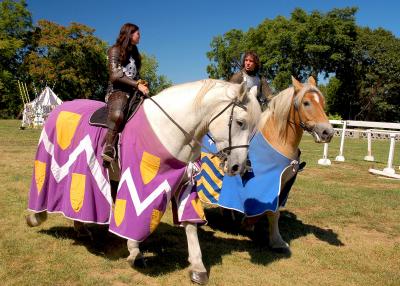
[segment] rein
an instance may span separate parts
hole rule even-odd
[[[232,149],[241,148],[248,148],[250,145],[242,145],[232,146],[231,137],[231,130],[233,118],[233,112],[235,105],[247,111],[247,107],[236,100],[232,101],[220,112],[210,120],[209,124],[221,115],[232,105],[232,108],[228,125],[229,127],[229,146],[223,149],[216,153],[213,152],[201,142],[191,135],[185,130],[165,111],[153,98],[148,95],[142,94],[145,97],[153,102],[167,117],[185,136],[186,138],[191,140],[195,142],[203,148],[214,157],[218,157],[222,161],[226,161],[228,156],[229,156]],[[215,140],[209,136],[211,140],[215,143]]]

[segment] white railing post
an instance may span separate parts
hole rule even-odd
[[[347,122],[345,120],[343,123],[342,134],[340,146],[339,154],[340,155],[336,156],[335,161],[337,161],[344,162],[345,160],[344,155],[343,157],[344,143],[345,135]]]
[[[365,161],[375,161],[374,158],[374,156],[372,154],[372,133],[371,129],[369,129],[365,132],[367,132],[368,148],[368,152],[366,156],[364,158]]]
[[[318,160],[318,164],[327,166],[331,165],[331,162],[329,158],[328,160],[328,143],[324,143],[323,158],[322,158]]]
[[[394,154],[395,140],[396,134],[392,133],[390,133],[390,148],[388,158],[388,160],[387,166],[388,167],[384,168],[383,172],[390,174],[395,174],[395,171],[393,167],[393,160]]]
[[[387,167],[383,169],[383,171],[378,170],[371,168],[370,167],[369,172],[375,174],[392,178],[399,179],[400,179],[400,175],[395,173],[395,171],[393,167],[393,161],[395,145],[395,140],[396,134],[394,133],[390,133],[390,148],[389,152],[388,159]]]

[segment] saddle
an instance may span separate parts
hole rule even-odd
[[[89,119],[89,123],[90,125],[104,128],[108,128],[107,123],[107,113],[108,115],[107,105],[106,105],[102,107],[93,112]],[[127,105],[126,111],[125,111],[127,115],[125,118],[127,118],[123,124],[123,126],[134,116],[144,100],[145,99],[141,96],[129,101]]]

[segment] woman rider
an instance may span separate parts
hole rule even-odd
[[[116,157],[116,151],[115,147],[118,133],[122,131],[126,118],[129,101],[137,101],[138,97],[142,94],[148,95],[149,91],[147,84],[144,80],[140,80],[141,56],[136,45],[140,42],[140,31],[137,25],[130,23],[126,23],[121,27],[120,32],[115,44],[108,50],[109,84],[106,97],[107,107],[107,121],[108,131],[105,137],[105,144],[102,155],[104,167],[109,167],[111,163]]]

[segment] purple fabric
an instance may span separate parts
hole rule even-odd
[[[116,207],[120,212],[119,201],[124,205],[125,211],[121,211],[117,219],[113,211],[112,219],[110,221],[110,231],[122,237],[138,241],[144,240],[155,229],[166,209],[168,203],[178,188],[186,171],[186,164],[174,158],[159,141],[156,135],[152,129],[146,117],[142,106],[136,114],[133,120],[129,121],[124,130],[121,139],[121,178],[118,189]],[[156,168],[156,176],[150,181],[145,183],[141,168],[145,152],[159,159],[159,168]],[[193,218],[194,214],[188,210],[185,215],[185,218],[193,220],[202,221],[197,215]]]
[[[150,126],[142,106],[138,111],[133,119],[127,123],[120,139],[120,155],[121,177],[115,204],[113,208],[107,170],[102,167],[102,142],[107,130],[103,128],[95,127],[88,124],[90,115],[105,103],[86,100],[76,100],[69,102],[65,102],[54,110],[47,120],[40,139],[35,160],[44,167],[43,185],[39,193],[37,179],[40,175],[35,168],[33,173],[28,208],[35,212],[46,211],[63,213],[66,217],[76,220],[104,224],[110,223],[109,230],[119,236],[139,241],[144,240],[157,226],[166,209],[169,200],[174,197],[175,211],[180,210],[180,214],[174,214],[180,223],[186,220],[200,223],[204,222],[202,214],[198,207],[197,193],[190,192],[183,197],[180,191],[174,196],[176,191],[187,187],[189,183],[179,188],[186,170],[186,164],[172,157],[160,142]],[[60,147],[63,143],[58,143],[57,135],[58,121],[62,112],[66,113],[71,112],[75,118],[79,118],[79,122],[67,148]],[[64,130],[73,128],[67,124],[64,124]],[[79,178],[74,182],[74,176]],[[119,212],[116,217],[113,212]],[[159,163],[154,165],[155,161]]]
[[[34,169],[31,187],[28,208],[34,212],[38,212],[46,210],[49,212],[60,212],[69,218],[85,222],[104,223],[108,223],[110,214],[111,199],[107,171],[101,167],[94,170],[95,166],[90,166],[87,162],[88,160],[93,165],[97,162],[97,167],[101,166],[101,155],[102,149],[101,145],[106,129],[94,127],[88,124],[88,120],[92,112],[104,105],[104,103],[86,100],[73,100],[75,101],[66,102],[59,106],[50,114],[42,131],[35,159],[36,160],[46,164],[45,171],[45,177],[42,189],[38,192],[35,176],[37,175]],[[81,116],[73,138],[70,145],[64,151],[57,143],[57,137],[56,122],[59,115],[62,111],[72,112]],[[82,207],[77,211],[72,208],[71,201],[71,191],[72,174],[79,174],[85,176],[85,187]],[[97,177],[103,177],[103,181],[99,184],[92,173],[97,171]],[[76,159],[70,157],[74,151],[77,155]],[[55,148],[52,150],[51,145]]]

